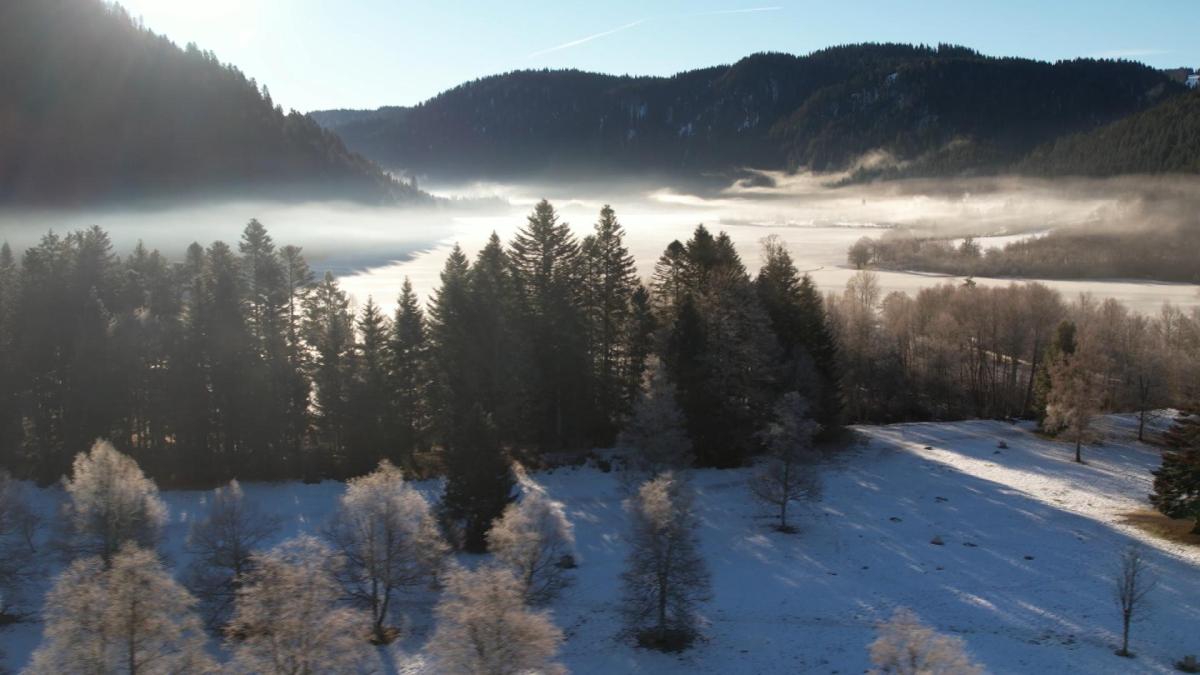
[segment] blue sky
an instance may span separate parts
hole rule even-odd
[[[194,41],[268,86],[277,103],[304,111],[333,107],[369,108],[416,103],[458,83],[486,75],[522,68],[576,68],[602,72],[659,75],[732,61],[757,51],[781,51],[801,54],[830,45],[866,41],[964,44],[988,54],[1024,56],[1048,60],[1085,56],[1133,58],[1157,67],[1200,66],[1199,16],[1195,0],[927,0],[902,2],[897,0],[744,0],[668,2],[625,0],[579,3],[542,0],[493,1],[309,0],[120,0],[123,5],[149,27],[181,44]]]

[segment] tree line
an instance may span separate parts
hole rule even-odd
[[[341,478],[367,473],[381,458],[422,475],[457,471],[480,480],[507,471],[506,456],[537,464],[551,454],[623,443],[646,449],[638,461],[659,469],[686,455],[702,466],[739,467],[771,445],[765,434],[784,395],[794,392],[827,439],[844,423],[1043,415],[1059,328],[1066,322],[1097,352],[1095,390],[1104,409],[1148,410],[1189,400],[1185,385],[1200,356],[1200,316],[1167,305],[1156,318],[1135,313],[1114,300],[1066,299],[1037,282],[993,287],[950,284],[883,297],[873,273],[862,272],[840,293],[821,294],[776,239],[763,241],[761,268],[752,277],[729,236],[698,226],[689,239],[667,245],[647,283],[638,278],[616,214],[607,206],[582,240],[543,201],[507,245],[494,234],[473,258],[455,246],[427,306],[405,282],[390,318],[370,299],[357,313],[331,274],[316,281],[299,248],[275,245],[262,223],[250,221],[237,245],[192,245],[178,263],[140,245],[120,258],[101,229],[47,236],[17,259],[6,245],[0,252],[0,459],[13,473],[49,484],[65,473],[75,452],[97,438],[109,438],[166,486],[211,486],[232,479]],[[479,543],[486,521],[468,528]],[[474,487],[462,499],[481,499]]]
[[[638,279],[616,214],[606,206],[588,237],[578,239],[544,201],[508,245],[494,235],[472,260],[456,246],[427,308],[405,282],[393,317],[386,317],[371,299],[356,313],[332,274],[316,280],[298,247],[275,245],[263,224],[251,220],[237,244],[190,245],[182,261],[172,262],[139,244],[127,257],[116,256],[106,233],[96,227],[62,236],[50,233],[17,260],[7,246],[0,250],[0,369],[5,404],[0,415],[2,463],[19,475],[50,483],[65,473],[75,452],[97,438],[111,439],[165,485],[212,485],[229,480],[344,477],[364,474],[383,457],[407,469],[463,466],[465,471],[488,471],[476,458],[484,447],[537,457],[546,453],[611,445],[643,398],[643,380],[657,370],[678,405],[700,465],[739,466],[760,447],[756,435],[778,394],[800,390],[828,429],[836,427],[839,413],[836,354],[821,298],[810,280],[798,274],[785,249],[771,241],[762,272],[752,280],[729,238],[698,227],[691,239],[668,246],[648,288]]]
[[[1200,262],[1191,250],[1198,228],[1195,222],[1186,222],[1173,227],[1134,227],[1124,231],[1055,230],[1043,236],[1030,237],[985,250],[971,237],[957,243],[943,238],[919,237],[897,232],[889,232],[878,238],[863,237],[848,250],[848,260],[856,267],[874,266],[883,269],[924,271],[966,276],[1009,277],[1031,277],[1055,279],[1145,279],[1194,283],[1200,280]]]

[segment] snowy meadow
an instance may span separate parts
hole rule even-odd
[[[619,475],[587,464],[534,474],[550,499],[562,501],[575,533],[578,566],[568,572],[573,582],[546,607],[565,637],[558,660],[573,673],[855,673],[870,668],[867,646],[876,636],[876,625],[899,607],[910,608],[937,631],[963,639],[970,656],[992,673],[1167,673],[1180,658],[1199,649],[1192,627],[1200,610],[1189,600],[1200,594],[1200,550],[1150,536],[1124,522],[1127,513],[1144,508],[1159,449],[1136,441],[1136,422],[1129,416],[1111,416],[1104,422],[1105,441],[1085,449],[1085,465],[1072,464],[1069,444],[1040,438],[1029,425],[987,421],[856,427],[857,442],[817,467],[823,487],[821,498],[795,510],[796,535],[774,531],[771,516],[748,492],[749,469],[692,471],[702,553],[712,574],[711,601],[700,603],[701,637],[692,649],[677,655],[639,649],[621,632],[620,579],[629,551],[629,516]],[[346,487],[341,482],[245,484],[246,498],[284,519],[276,541],[300,534],[321,535]],[[403,634],[394,644],[377,648],[388,673],[439,673],[423,651],[437,623],[432,612],[438,592],[427,588],[402,595]],[[1133,660],[1114,656],[1122,627],[1113,589],[1120,551],[1141,542],[1157,585],[1132,635]],[[211,492],[163,491],[170,513],[163,550],[176,575],[191,563],[185,543],[190,523],[205,511]],[[10,670],[22,669],[40,640],[42,625],[35,619],[7,627],[0,635]],[[59,489],[32,490],[36,508],[50,522],[63,493]],[[43,545],[38,556],[44,573],[31,594],[41,596],[58,567]],[[441,493],[440,481],[415,484],[431,502]],[[457,555],[466,567],[480,567],[490,556]]]

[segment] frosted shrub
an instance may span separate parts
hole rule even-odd
[[[971,662],[962,640],[940,634],[919,621],[918,617],[908,609],[902,608],[896,610],[891,619],[879,625],[877,638],[869,647],[871,660],[875,667],[871,672],[878,675],[982,675],[985,671],[978,665]]]
[[[526,607],[520,583],[509,570],[494,566],[488,566],[473,572],[457,567],[447,575],[445,591],[436,611],[438,623],[427,649],[438,667],[435,672],[462,675],[554,675],[567,673],[565,669],[553,660],[563,639],[561,631],[553,624],[547,613],[532,611]]]
[[[575,543],[573,527],[567,517],[562,503],[550,498],[543,488],[525,474],[524,470],[518,467],[515,471],[523,493],[519,502],[508,505],[502,517],[496,520],[488,535],[488,546],[498,562],[512,571],[523,587],[526,600],[534,604],[548,602],[570,583],[568,570],[575,565]]]

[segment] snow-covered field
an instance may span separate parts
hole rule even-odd
[[[626,552],[626,519],[616,476],[592,468],[562,469],[536,476],[553,496],[564,501],[575,526],[581,560],[575,584],[552,605],[555,621],[568,635],[561,659],[574,673],[860,673],[869,667],[866,646],[874,637],[874,624],[903,604],[939,630],[961,637],[975,658],[994,673],[1167,673],[1183,654],[1200,652],[1200,550],[1154,539],[1122,523],[1122,513],[1144,507],[1158,450],[1132,441],[1135,427],[1128,417],[1113,417],[1105,444],[1085,449],[1086,466],[1073,464],[1068,446],[1036,437],[1027,426],[987,421],[859,427],[862,441],[823,467],[824,498],[799,514],[800,535],[783,535],[770,530],[770,519],[749,499],[745,470],[694,472],[703,527],[701,538],[713,576],[713,600],[702,608],[707,621],[704,641],[681,656],[643,651],[617,639],[619,576]],[[1158,583],[1144,621],[1133,628],[1133,661],[1112,655],[1121,628],[1111,586],[1119,552],[1135,540],[1144,542]],[[288,518],[284,536],[317,529],[332,508],[341,485],[245,485],[248,496]],[[187,559],[182,547],[189,519],[202,509],[203,492],[170,492],[163,494],[173,512],[166,551],[177,568]],[[429,630],[429,599],[411,607],[412,628],[393,656],[399,672],[420,671],[419,649]],[[10,669],[20,669],[38,639],[38,624],[12,626],[0,635]],[[38,493],[39,506],[49,512],[58,494],[52,490]]]

